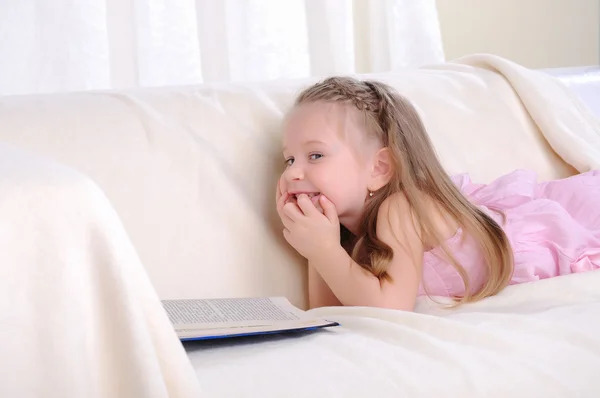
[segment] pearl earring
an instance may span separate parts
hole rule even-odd
[[[369,196],[372,197],[373,196],[373,192],[371,191],[369,191]]]

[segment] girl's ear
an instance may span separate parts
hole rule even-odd
[[[373,163],[369,188],[372,191],[376,191],[388,184],[392,178],[395,171],[393,159],[389,148],[385,147],[378,150],[373,159]]]

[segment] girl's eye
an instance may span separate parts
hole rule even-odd
[[[309,158],[312,160],[317,160],[323,156],[322,154],[311,154]]]
[[[286,166],[288,166],[288,167],[292,165],[294,159],[292,158],[288,159],[286,159],[285,162]]]

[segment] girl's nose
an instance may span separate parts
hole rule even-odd
[[[298,166],[294,165],[292,165],[287,169],[286,173],[286,177],[290,180],[300,180],[304,179],[304,172],[302,168]]]

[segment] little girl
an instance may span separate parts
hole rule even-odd
[[[538,183],[533,172],[518,170],[485,185],[472,183],[466,175],[449,178],[441,165],[422,122],[413,106],[390,87],[376,81],[361,81],[345,77],[333,77],[308,88],[300,94],[284,122],[283,151],[286,166],[277,188],[277,209],[284,227],[283,233],[287,242],[308,260],[310,308],[336,305],[367,306],[413,310],[417,295],[450,296],[460,303],[471,302],[496,294],[509,284],[525,282],[600,268],[600,172],[590,172],[558,181]]]

